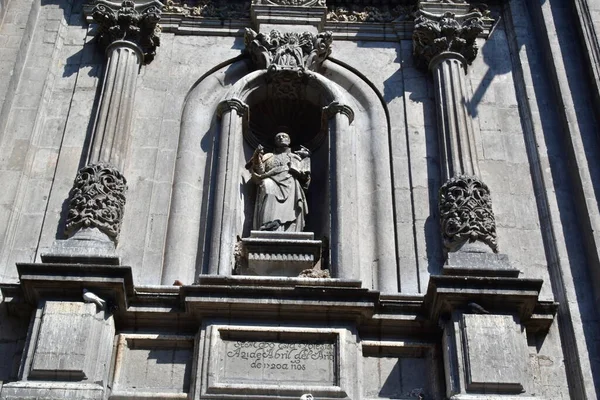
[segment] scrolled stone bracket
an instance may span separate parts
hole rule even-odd
[[[70,193],[69,208],[65,231],[67,236],[71,236],[78,231],[85,228],[96,228],[105,234],[116,244],[120,233],[126,199],[125,195],[127,188],[127,183],[125,178],[118,169],[107,163],[94,163],[86,166],[79,170]]]
[[[248,105],[238,99],[232,98],[234,99],[228,99],[221,102],[219,104],[217,107],[217,117],[222,118],[225,113],[235,110],[237,114],[244,117],[248,115],[249,109]]]
[[[448,252],[453,252],[458,250],[467,243],[480,242],[489,246],[494,253],[498,253],[497,239],[495,218],[493,212],[489,187],[477,176],[459,175],[448,180],[439,190],[439,207],[441,228],[444,246]]]
[[[334,101],[327,106],[323,107],[323,115],[328,119],[330,119],[339,113],[345,115],[348,119],[350,124],[352,124],[355,115],[354,112],[350,106]]]

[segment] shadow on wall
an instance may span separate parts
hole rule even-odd
[[[506,41],[506,37],[504,24],[500,15],[494,15],[495,23],[488,39],[486,39],[480,50],[480,56],[487,67],[486,73],[480,80],[479,86],[475,90],[468,106],[469,112],[472,117],[476,117],[478,113],[477,109],[495,77],[512,72],[512,63],[510,57],[505,57]],[[500,49],[501,45],[504,49]]]

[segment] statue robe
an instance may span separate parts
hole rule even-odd
[[[308,179],[300,181],[294,173],[310,173],[310,162],[308,158],[303,159],[295,153],[287,152],[278,154],[268,153],[263,158],[265,169],[264,178],[258,186],[253,223],[254,229],[264,229],[264,225],[277,220],[280,224],[276,231],[285,231],[300,232],[304,229],[305,217],[308,212],[308,206],[303,186],[307,187]]]

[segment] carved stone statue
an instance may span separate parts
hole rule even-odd
[[[264,148],[259,144],[251,159],[246,166],[252,174],[252,179],[258,186],[254,214],[253,229],[267,231],[302,232],[305,225],[305,217],[308,212],[308,207],[305,193],[310,183],[310,151],[302,146],[299,150],[292,152],[290,146],[290,136],[283,131],[275,135],[275,148],[272,153],[264,154]]]

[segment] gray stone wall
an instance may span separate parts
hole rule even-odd
[[[497,226],[499,247],[522,278],[543,280],[539,301],[558,301],[558,317],[547,332],[527,334],[527,363],[522,384],[528,397],[596,399],[600,372],[598,352],[600,291],[598,287],[600,214],[596,197],[600,182],[597,111],[583,44],[579,46],[580,32],[571,28],[578,11],[565,1],[553,0],[531,4],[524,0],[511,0],[504,6],[495,6],[492,12],[501,17],[488,38],[478,38],[479,54],[468,70],[469,112],[473,120],[481,177],[490,187]],[[62,240],[69,192],[77,170],[84,165],[98,100],[105,59],[94,40],[95,27],[86,23],[81,2],[47,1],[10,0],[0,2],[0,221],[0,284],[18,283],[17,263],[38,263],[57,238]],[[392,208],[386,215],[393,219],[396,254],[391,270],[380,271],[374,243],[363,244],[360,278],[365,289],[383,290],[393,301],[412,294],[421,303],[433,277],[441,273],[444,260],[437,209],[438,191],[441,184],[435,97],[432,76],[416,67],[410,36],[386,40],[335,39],[331,59],[325,62],[323,75],[337,78],[336,84],[351,94],[356,116],[351,132],[362,142],[389,140]],[[161,284],[165,262],[189,264],[194,276],[203,269],[198,260],[205,244],[182,240],[168,250],[167,234],[173,197],[177,155],[192,150],[210,160],[213,116],[208,115],[190,141],[180,141],[186,101],[204,75],[219,80],[219,89],[205,98],[220,98],[237,82],[212,69],[240,55],[245,46],[241,33],[232,28],[221,35],[188,35],[163,32],[155,60],[141,67],[137,82],[130,152],[123,172],[128,181],[127,202],[118,250],[122,265],[131,265],[135,285],[143,288]],[[203,354],[196,354],[199,339],[190,334],[190,320],[173,327],[160,326],[157,330],[186,336],[168,343],[167,339],[119,332],[119,319],[114,322],[123,347],[118,384],[123,399],[139,386],[166,393],[186,394],[203,373],[195,369]],[[419,396],[419,388],[430,398],[443,398],[442,358],[432,339],[415,354],[397,353],[381,344],[366,350],[355,345],[360,367],[354,376],[360,384],[350,392],[363,399]],[[30,321],[26,315],[11,313],[6,301],[0,305],[0,354],[6,355],[0,365],[0,382],[16,381]],[[130,312],[151,314],[172,307],[143,298]],[[359,184],[359,209],[371,200],[370,194],[382,189],[375,180]],[[378,154],[362,154],[358,165],[367,166]],[[362,231],[375,223],[371,214],[358,225]],[[590,5],[595,30],[599,22],[594,4]],[[368,324],[361,333],[367,337],[377,330]],[[207,188],[208,179],[191,183]],[[207,179],[211,171],[203,170],[196,173]],[[192,100],[202,104],[202,95],[195,94]],[[174,294],[160,293],[173,302]],[[144,375],[135,371],[144,363]],[[428,326],[430,336],[440,333]],[[336,73],[347,68],[347,76]]]

